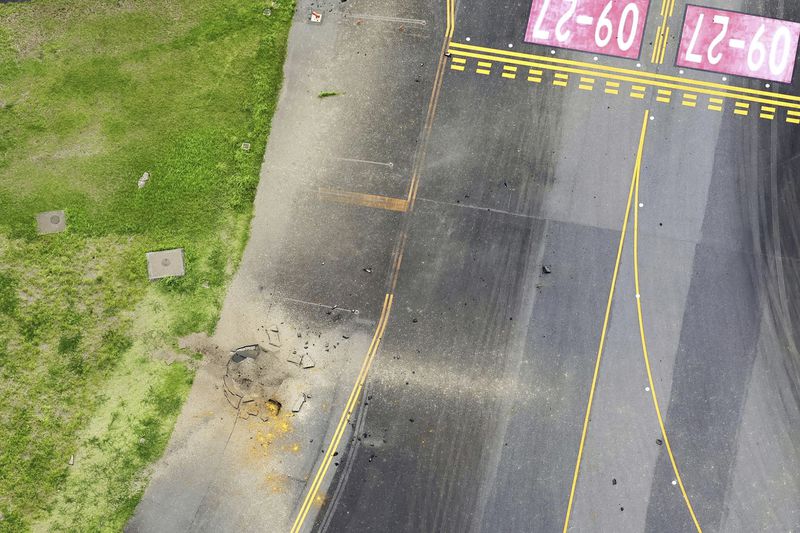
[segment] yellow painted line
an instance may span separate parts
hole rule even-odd
[[[727,97],[734,97],[760,103],[775,104],[785,107],[800,109],[800,96],[791,95],[680,77],[583,62],[561,58],[495,49],[454,42],[450,46],[450,52],[468,57],[485,58],[521,65],[552,70],[557,70],[636,83],[641,83],[673,89],[698,92],[709,95]],[[485,53],[496,54],[490,57],[485,56]]]
[[[777,110],[776,109],[775,107],[767,106],[761,106],[761,111],[764,112],[773,113]]]
[[[595,78],[581,77],[580,80],[581,83],[594,84],[595,82]]]
[[[699,97],[695,94],[688,93],[690,94],[684,94],[683,97],[684,99],[695,100]]]
[[[563,79],[567,80],[569,76],[567,74],[561,73],[556,73],[555,76],[556,78]]]
[[[631,92],[629,96],[636,99],[643,99],[645,98],[645,94],[643,93],[637,93]]]
[[[516,78],[516,74],[512,73],[507,73],[505,72],[501,74],[503,78],[514,79]]]
[[[393,300],[393,294],[386,294],[384,301],[380,318],[366,356],[362,364],[359,374],[333,436],[324,454],[323,459],[312,482],[291,530],[292,533],[298,533],[301,529],[307,515],[318,493],[319,489],[336,451],[361,393],[368,374],[369,369],[379,346],[388,321]]]
[[[652,400],[665,446],[671,463],[674,474],[689,513],[698,533],[702,533],[701,527],[684,486],[670,442],[668,438],[666,429],[659,405],[648,352],[643,319],[642,304],[642,294],[640,288],[639,263],[639,194],[640,174],[638,171],[635,178],[634,225],[633,261],[634,269],[634,283],[636,294],[636,303],[642,351],[646,369]]]
[[[669,26],[666,27],[665,35],[663,41],[662,48],[658,62],[659,64],[663,64],[664,59],[668,43],[668,38],[670,30]]]
[[[660,89],[657,91],[659,95],[671,96],[672,92],[671,90],[661,89]]]
[[[325,189],[319,189],[320,199],[343,204],[357,205],[366,207],[377,208],[399,212],[406,212],[408,208],[408,203],[407,199],[352,192],[340,191]]]
[[[588,91],[592,91],[593,89],[593,85],[589,85],[581,84],[579,85],[579,89]]]
[[[668,17],[672,17],[674,10],[675,4],[675,0],[672,0],[671,3],[669,11]]]
[[[735,105],[735,107],[749,109],[750,105],[749,103],[743,102],[736,102]]]
[[[529,76],[527,79],[527,81],[536,83],[540,83],[542,80],[542,78],[541,77],[537,77]]]
[[[492,64],[492,62],[483,61],[479,61],[477,66],[491,68]]]
[[[630,88],[634,91],[637,91],[642,92],[646,91],[646,86],[636,85],[634,85]]]
[[[453,70],[462,71],[466,70],[464,65],[451,64],[450,68]]]
[[[734,109],[734,114],[739,115],[746,116],[748,115],[748,111],[747,110],[743,110],[737,109],[735,111]]]
[[[666,103],[670,103],[670,98],[666,97],[658,97],[655,99],[659,102]]]
[[[721,106],[713,105],[708,105],[708,109],[710,110],[717,111],[722,111],[723,108]]]
[[[759,116],[760,118],[770,120],[774,120],[774,114],[762,113]]]
[[[491,72],[488,70],[482,69],[478,69],[477,68],[476,73],[485,75],[489,75]]]
[[[619,87],[620,85],[620,83],[615,81],[607,81],[606,84],[606,86],[613,87]]]
[[[800,119],[792,118],[788,118],[787,117],[786,122],[794,124],[800,124]]]
[[[690,101],[684,100],[680,103],[684,106],[693,108],[696,107],[697,103],[696,101]]]
[[[516,72],[518,69],[518,67],[510,65],[504,65],[503,70],[511,72]]]
[[[622,253],[629,220],[635,185],[641,164],[643,150],[648,121],[649,110],[645,110],[639,142],[635,165],[619,240],[610,288],[594,368],[578,451],[567,507],[563,530],[566,533],[568,529],[584,449],[599,372],[602,357],[611,313],[611,308],[621,261]]]
[[[800,117],[800,111],[790,110],[789,111],[788,109],[787,114],[792,116],[796,116]]]
[[[540,70],[536,69],[529,69],[529,74],[531,75],[540,76],[544,73]]]
[[[567,82],[566,81],[562,81],[554,80],[553,85],[556,86],[566,87],[567,86]]]
[[[651,56],[651,63],[657,63],[657,52],[659,49],[662,36],[662,29],[663,28],[659,27],[656,39],[653,46],[653,50]]]
[[[460,57],[453,57],[451,61],[454,63],[457,63],[462,64],[466,63],[466,58]]]

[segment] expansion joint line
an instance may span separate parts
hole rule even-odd
[[[678,467],[668,439],[666,429],[658,402],[645,337],[639,284],[638,257],[639,183],[645,139],[649,117],[649,110],[645,110],[639,139],[638,148],[619,240],[611,282],[589,394],[567,507],[563,529],[564,533],[568,532],[588,429],[601,363],[604,351],[614,295],[616,288],[624,244],[630,219],[631,205],[634,204],[634,271],[637,309],[643,356],[653,403],[664,443],[671,462],[672,468],[687,508],[698,532],[702,531],[679,473]]]

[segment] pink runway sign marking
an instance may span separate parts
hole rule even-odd
[[[793,22],[710,8],[688,5],[686,10],[677,61],[677,65],[691,68],[789,83],[792,79],[800,34],[800,24]]]
[[[639,57],[650,0],[533,0],[525,37],[526,42],[633,59]]]

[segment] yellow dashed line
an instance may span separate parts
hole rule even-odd
[[[516,74],[512,73],[507,73],[505,72],[501,74],[503,78],[514,79],[516,78]]]
[[[697,104],[696,101],[686,100],[684,100],[680,103],[684,106],[692,108],[696,107]]]
[[[759,116],[761,117],[759,118],[770,120],[774,120],[774,114],[761,113]]]
[[[490,70],[482,69],[478,69],[477,68],[476,73],[485,75],[489,75],[491,73]]]
[[[541,77],[530,76],[526,79],[530,82],[539,83],[541,83],[542,79]]]
[[[454,70],[460,71],[464,71],[465,69],[464,65],[451,64],[451,69]]]
[[[670,90],[662,89],[658,89],[658,92],[657,90],[658,95],[656,99],[659,102],[666,103],[670,103],[671,99],[670,98],[672,91]]]
[[[580,84],[579,87],[579,89],[588,91],[592,91],[593,89],[593,85],[588,85]]]
[[[721,106],[713,105],[708,105],[708,109],[710,110],[717,111],[722,111],[722,107]]]
[[[708,99],[711,103],[720,105],[723,103],[723,99],[722,98],[712,97]]]
[[[615,81],[606,81],[606,84],[605,93],[609,94],[613,94],[615,95],[619,93],[618,89],[620,85],[620,83]]]
[[[566,87],[567,86],[567,82],[566,81],[562,81],[554,80],[553,85],[556,86]]]
[[[786,122],[789,123],[796,124],[800,124],[800,119],[792,118],[787,118]]]
[[[530,75],[536,76],[540,76],[543,74],[542,70],[534,69],[530,69],[529,72]]]
[[[492,63],[490,62],[483,61],[479,61],[477,66],[490,68],[492,65]]]
[[[734,114],[738,115],[747,116],[749,111],[750,105],[749,103],[741,102],[736,102],[735,105]]]
[[[788,110],[787,113],[788,115],[796,117],[800,117],[800,111],[792,110]]]
[[[453,57],[451,61],[453,62],[451,63],[465,64],[466,62],[466,58],[460,57]]]
[[[517,72],[518,68],[518,67],[510,65],[504,65],[503,69],[504,71],[513,72]]]
[[[593,85],[595,82],[595,78],[581,77],[580,80],[581,84],[579,85],[579,89],[583,90],[592,91],[594,87]]]
[[[553,85],[558,86],[566,87],[569,76],[567,74],[561,73],[555,73],[555,78],[557,78],[553,81]]]

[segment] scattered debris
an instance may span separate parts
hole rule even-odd
[[[302,362],[303,358],[303,354],[298,354],[296,350],[293,350],[291,354],[287,357],[287,361],[293,364],[300,366]]]
[[[272,325],[267,332],[269,340],[269,344],[277,348],[281,347],[281,340],[277,325]]]
[[[52,211],[40,213],[37,216],[37,230],[40,235],[57,233],[62,232],[66,229],[66,219],[64,211]]]
[[[542,268],[542,272],[545,274],[550,274],[552,271],[552,267],[549,265],[543,265]]]
[[[616,478],[612,478],[612,485],[617,485],[617,481]]]
[[[367,273],[372,273],[372,268],[366,267],[368,268],[364,268],[363,271]]]
[[[322,13],[318,12],[319,11],[312,10],[309,17],[310,22],[318,24],[322,22]]]
[[[302,358],[302,368],[305,369],[314,368],[315,364],[314,360],[308,355],[304,355]]]
[[[68,464],[71,466],[75,465],[74,464],[74,453],[72,456],[71,454]]]
[[[244,151],[250,151],[251,147],[251,144],[247,142],[243,142],[241,146],[241,149]]]
[[[150,178],[150,173],[146,171],[143,174],[139,179],[137,183],[138,184],[138,188],[141,189],[147,184]]]
[[[663,445],[663,441],[659,438],[656,439],[656,444],[660,446]]]
[[[148,276],[151,281],[167,277],[179,277],[185,275],[184,258],[184,251],[181,247],[176,249],[166,250],[145,253],[146,257],[148,270]]]
[[[303,393],[299,393],[299,394],[294,401],[291,409],[294,414],[300,411],[302,407],[306,400],[306,395]]]

